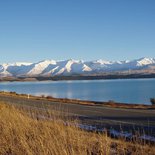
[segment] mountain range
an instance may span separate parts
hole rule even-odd
[[[101,59],[99,60],[90,61],[74,60],[73,59],[57,61],[53,60],[46,60],[34,63],[17,62],[15,63],[0,64],[0,77],[44,77],[65,76],[72,76],[93,75],[114,74],[136,74],[134,73],[141,74],[148,74],[155,73],[155,58],[142,58],[138,59],[129,61],[128,60],[124,61],[106,61]]]

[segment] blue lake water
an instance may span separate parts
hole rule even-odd
[[[155,98],[155,79],[120,79],[118,80],[91,80],[69,81],[55,81],[33,82],[1,82],[0,85],[0,91],[14,91],[18,93],[23,93],[37,95],[49,95],[54,97],[67,98],[71,98],[87,100],[100,101],[106,101],[113,100],[117,102],[132,103],[138,103],[150,104],[150,98]]]

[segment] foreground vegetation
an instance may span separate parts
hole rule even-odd
[[[27,110],[23,108],[15,107],[8,105],[4,103],[0,103],[0,155],[31,155],[35,154],[40,155],[95,155],[132,154],[138,154],[142,155],[149,154],[155,154],[155,150],[154,146],[145,145],[141,145],[137,143],[127,142],[123,140],[115,140],[108,137],[104,134],[99,134],[85,131],[81,130],[75,126],[65,125],[63,117],[56,113],[52,111],[47,111],[42,114],[34,110]],[[73,120],[64,120],[70,122]]]

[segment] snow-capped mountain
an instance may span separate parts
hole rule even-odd
[[[155,58],[140,58],[142,59],[138,59],[130,61],[107,61],[103,60],[87,61],[75,60],[71,59],[62,61],[48,60],[41,61],[36,63],[24,63],[20,62],[11,64],[1,64],[0,67],[0,77],[27,77],[46,76],[50,77],[55,76],[78,75],[85,75],[98,74],[116,72],[135,71],[150,70],[155,72]]]

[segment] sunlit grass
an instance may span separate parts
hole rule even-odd
[[[47,110],[42,113],[34,110],[30,110],[22,108],[19,108],[2,103],[0,103],[0,154],[9,155],[70,155],[98,155],[121,154],[138,154],[142,155],[149,154],[155,154],[155,149],[153,146],[143,145],[137,144],[139,143],[126,142],[123,140],[115,140],[110,138],[105,134],[100,134],[89,132],[84,131],[74,126],[64,126],[64,120],[61,113],[60,114],[55,111],[49,111]],[[43,116],[49,119],[44,119],[38,116]],[[66,120],[69,121],[74,121],[72,120]]]

